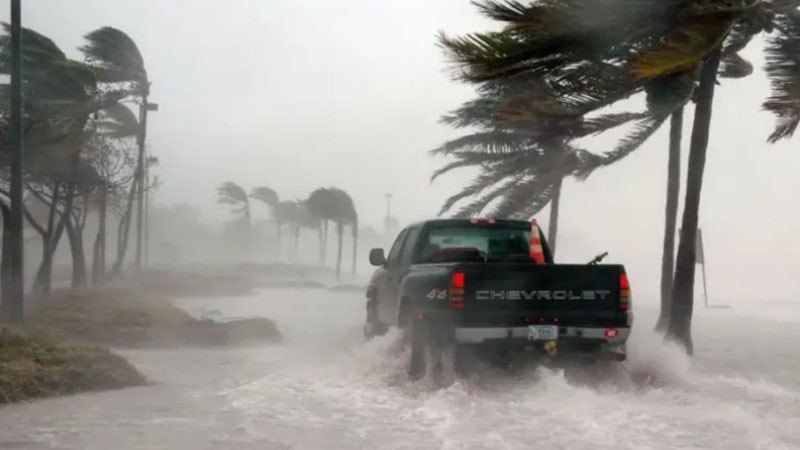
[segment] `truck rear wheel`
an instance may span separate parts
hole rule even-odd
[[[449,338],[444,330],[440,329],[440,324],[432,324],[420,319],[412,318],[409,322],[408,330],[411,352],[411,356],[409,368],[409,379],[418,380],[425,377],[431,377],[432,381],[441,387],[447,386],[455,382],[455,373],[456,345],[454,340]],[[431,325],[437,327],[432,329]]]
[[[409,378],[416,380],[424,377],[427,371],[426,351],[427,343],[427,338],[424,324],[417,320],[412,319],[408,325],[408,332],[410,336],[411,359],[409,369]]]
[[[378,317],[375,302],[371,300],[367,302],[366,320],[363,331],[365,339],[369,340],[377,336],[382,336],[388,331],[388,327],[381,322]]]

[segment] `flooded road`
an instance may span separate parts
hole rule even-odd
[[[775,305],[775,315],[746,304],[729,310],[698,310],[695,322],[696,356],[692,362],[649,333],[656,311],[637,306],[637,329],[631,339],[630,358],[615,376],[600,385],[582,386],[569,383],[562,372],[536,368],[513,376],[487,370],[460,375],[453,385],[439,390],[423,382],[409,383],[404,376],[408,355],[399,344],[396,332],[367,344],[362,341],[363,303],[361,293],[306,290],[270,289],[252,297],[224,299],[186,299],[177,302],[193,314],[217,318],[264,316],[276,320],[285,338],[281,344],[232,349],[194,349],[121,352],[155,383],[145,387],[39,401],[0,408],[0,449],[269,449],[374,448],[515,449],[519,448],[576,449],[658,448],[795,449],[800,447],[800,311],[792,305]]]

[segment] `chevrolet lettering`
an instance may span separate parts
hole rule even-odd
[[[565,290],[479,290],[475,292],[475,300],[596,300],[594,299],[603,300],[612,295],[611,290],[585,290],[581,291]]]

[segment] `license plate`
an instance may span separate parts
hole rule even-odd
[[[535,341],[545,341],[556,340],[558,339],[559,331],[558,326],[548,325],[539,325],[535,326],[528,326],[528,340]]]

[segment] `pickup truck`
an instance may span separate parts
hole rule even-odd
[[[440,349],[445,346],[477,346],[494,352],[510,350],[531,350],[545,357],[561,358],[565,353],[595,356],[601,359],[621,360],[625,359],[625,345],[633,321],[629,282],[623,265],[577,264],[556,264],[541,230],[535,222],[485,219],[449,219],[427,221],[411,225],[400,232],[386,257],[382,249],[371,249],[370,263],[378,267],[367,286],[367,311],[364,332],[367,338],[383,334],[393,325],[404,329],[411,347],[410,376],[423,376],[431,362],[432,349]]]

